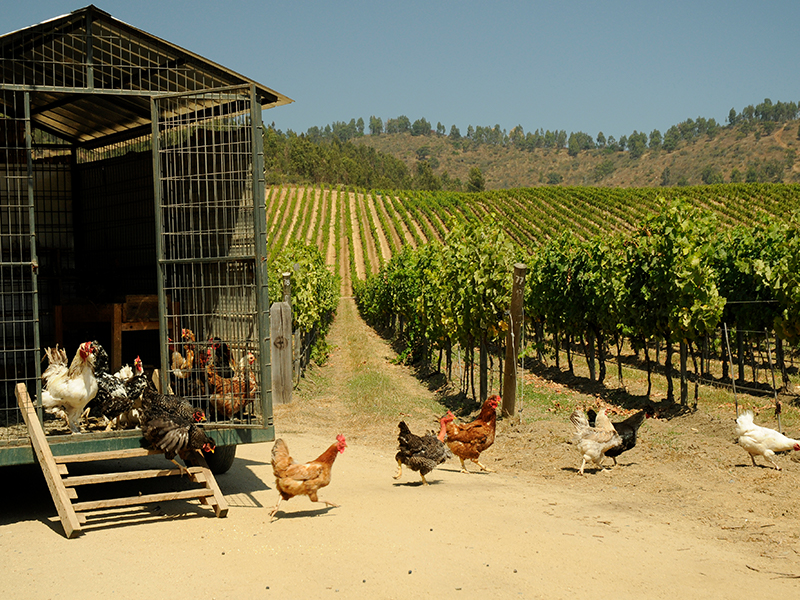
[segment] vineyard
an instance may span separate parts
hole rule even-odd
[[[474,364],[473,349],[481,352],[481,395],[485,387],[486,353],[497,354],[504,341],[512,265],[519,260],[529,265],[525,305],[531,352],[539,358],[566,348],[570,371],[573,349],[580,349],[590,367],[593,379],[604,380],[607,350],[628,344],[651,370],[650,350],[664,348],[671,397],[672,343],[679,344],[682,401],[686,401],[689,361],[696,376],[711,377],[711,355],[723,360],[721,378],[731,377],[722,341],[711,335],[721,326],[733,328],[740,378],[747,357],[762,356],[764,331],[775,332],[776,361],[783,366],[783,341],[795,344],[800,330],[793,282],[798,281],[795,247],[800,237],[791,216],[800,206],[800,186],[777,184],[730,184],[711,186],[631,189],[582,187],[512,189],[474,194],[424,191],[386,192],[327,187],[277,187],[267,190],[268,240],[270,255],[277,256],[293,241],[318,249],[324,263],[339,279],[341,295],[356,295],[363,314],[374,323],[399,332],[417,360],[430,360],[436,351],[446,355],[449,368],[453,347],[465,349],[468,364]],[[461,389],[475,385],[465,376]]]

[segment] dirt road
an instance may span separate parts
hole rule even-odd
[[[0,560],[4,566],[0,589],[4,598],[163,598],[171,588],[178,598],[285,598],[296,597],[401,598],[515,597],[528,598],[743,598],[800,593],[800,580],[781,578],[771,571],[785,571],[788,566],[742,550],[741,546],[697,536],[694,525],[676,514],[651,513],[646,498],[615,493],[612,477],[590,493],[501,473],[463,475],[454,460],[429,476],[432,485],[425,488],[411,471],[395,482],[393,455],[375,448],[351,444],[334,466],[333,483],[319,495],[341,505],[337,508],[316,507],[305,497],[285,502],[272,523],[267,514],[276,501],[269,458],[270,443],[242,447],[232,471],[218,478],[231,508],[227,518],[217,519],[210,510],[190,502],[174,502],[124,514],[124,519],[110,519],[75,539],[65,540],[39,473],[33,469],[14,469],[16,495],[3,495],[0,531]],[[318,436],[286,435],[293,456],[313,458],[331,441]]]

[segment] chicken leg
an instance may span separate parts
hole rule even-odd
[[[480,463],[478,459],[469,459],[479,467],[481,471],[488,472],[496,472]],[[462,473],[473,473],[467,469],[463,458],[459,457],[460,462],[462,467],[461,470]]]
[[[401,477],[402,473],[402,462],[398,458],[397,462],[398,466],[398,470],[396,474],[392,477],[395,479],[399,479]]]

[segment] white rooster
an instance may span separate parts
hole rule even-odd
[[[71,363],[67,367],[67,357],[65,351],[57,347],[44,349],[49,361],[49,365],[42,375],[45,385],[42,394],[42,405],[47,411],[64,417],[72,433],[80,433],[79,418],[89,401],[94,398],[98,390],[98,384],[94,373],[95,363],[94,348],[91,342],[84,342],[79,347]]]
[[[753,424],[753,412],[745,411],[736,419],[736,434],[738,438],[738,442],[750,455],[753,465],[756,466],[755,455],[761,455],[774,466],[777,471],[782,469],[773,459],[776,452],[783,452],[792,450],[800,451],[800,441],[789,438],[774,430]]]
[[[574,441],[582,455],[583,459],[579,472],[582,476],[586,465],[589,460],[602,469],[602,461],[608,451],[622,445],[622,439],[606,417],[604,409],[596,416],[601,425],[607,421],[607,428],[595,427],[590,427],[588,419],[583,410],[576,408],[569,418],[576,428]]]

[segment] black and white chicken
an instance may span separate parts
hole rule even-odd
[[[612,427],[619,435],[622,440],[621,444],[606,451],[604,455],[612,458],[616,467],[617,463],[616,457],[622,454],[622,453],[635,447],[637,440],[638,430],[643,423],[647,414],[643,409],[620,422],[612,423],[603,410],[601,418],[592,408],[587,411],[588,422],[590,426],[605,429]]]
[[[453,420],[453,416],[449,414],[440,419],[440,433],[436,436],[431,432],[421,437],[412,433],[404,421],[399,421],[398,450],[395,459],[398,465],[398,471],[393,477],[397,480],[402,474],[402,466],[406,465],[411,469],[420,473],[423,485],[428,485],[425,476],[448,458],[453,457],[452,453],[444,442],[447,423]]]

